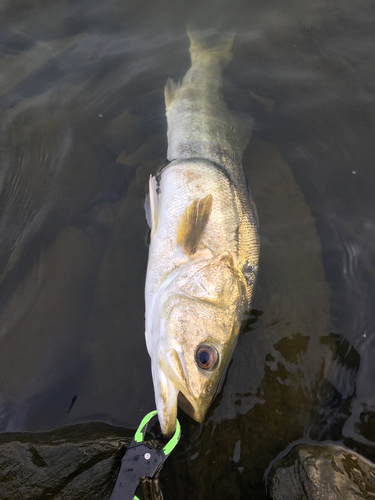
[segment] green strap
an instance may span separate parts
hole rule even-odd
[[[142,420],[135,434],[134,438],[135,442],[139,443],[143,442],[147,424],[157,413],[157,410],[154,410],[146,415]],[[167,444],[163,447],[163,451],[166,456],[170,454],[177,444],[180,438],[181,434],[181,428],[178,419],[176,421],[176,429],[174,434]]]
[[[168,443],[164,446],[163,451],[166,456],[170,454],[177,444],[180,438],[181,434],[181,428],[178,419],[176,421],[176,428],[175,432],[173,436]]]
[[[157,410],[154,410],[146,415],[142,420],[138,428],[134,437],[134,440],[138,443],[139,443],[143,442],[144,438],[145,432],[143,432],[145,427],[152,418],[157,414]]]

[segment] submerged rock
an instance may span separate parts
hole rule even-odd
[[[343,499],[347,500],[375,498],[375,465],[361,456],[350,450],[337,445],[330,444],[326,445],[298,445],[285,457],[274,464],[268,478],[268,486],[271,500],[334,500]]]
[[[122,458],[132,439],[127,430],[97,423],[70,426],[46,433],[9,433],[0,435],[0,499],[5,500],[38,500],[42,499],[67,500],[105,500],[110,498],[119,470]],[[152,498],[156,500],[161,498],[159,481],[146,480],[141,487],[144,498]]]

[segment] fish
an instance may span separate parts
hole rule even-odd
[[[228,110],[221,94],[222,72],[232,58],[231,50],[235,34],[229,33],[219,36],[189,30],[191,66],[182,81],[177,83],[168,78],[165,88],[168,148],[166,164],[149,181],[149,191],[146,212],[150,227],[150,242],[145,287],[145,333],[147,349],[150,356],[156,406],[162,434],[169,436],[175,431],[178,406],[197,422],[202,422],[215,395],[220,388],[255,290],[259,259],[258,217],[242,167],[243,152],[251,137],[252,121]]]

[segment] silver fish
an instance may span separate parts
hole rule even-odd
[[[146,312],[145,317],[146,341],[151,360],[155,397],[162,432],[168,436],[175,430],[178,405],[195,420],[202,422],[222,379],[236,343],[245,313],[249,310],[258,271],[259,243],[256,212],[249,193],[241,164],[243,151],[251,136],[251,127],[248,122],[240,121],[227,109],[220,92],[222,70],[232,58],[231,51],[234,35],[230,34],[221,37],[215,45],[210,45],[200,33],[188,32],[190,40],[191,67],[180,84],[168,79],[165,89],[166,114],[168,125],[168,163],[155,177],[151,176],[149,186],[149,215],[151,234],[145,291]]]

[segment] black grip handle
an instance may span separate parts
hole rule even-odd
[[[147,445],[143,444],[128,449],[122,460],[120,471],[113,491],[110,500],[133,500],[138,486],[143,477],[153,478],[163,463],[164,455],[163,453]]]

